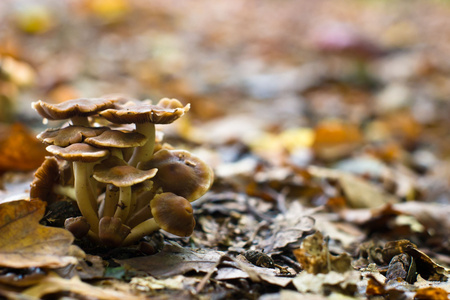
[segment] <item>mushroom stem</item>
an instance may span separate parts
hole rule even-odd
[[[148,219],[152,218],[152,216],[151,209],[149,204],[148,204],[136,212],[132,215],[130,217],[127,221],[127,225],[133,228],[142,222]]]
[[[114,215],[119,199],[120,194],[119,190],[120,189],[112,184],[107,184],[107,186],[105,194],[104,205],[103,216],[106,216],[111,217]]]
[[[119,202],[116,209],[114,216],[115,218],[119,218],[124,222],[128,216],[129,212],[130,212],[131,202],[131,194],[132,190],[130,185],[126,187],[120,187],[119,198]]]
[[[136,226],[136,227],[132,228],[130,233],[125,239],[122,244],[124,245],[124,246],[133,244],[141,238],[152,233],[160,228],[157,224],[155,220],[153,218],[145,221]]]
[[[98,234],[98,224],[99,220],[96,212],[97,208],[96,198],[92,191],[90,180],[90,173],[89,171],[92,167],[92,163],[88,163],[80,162],[75,161],[73,164],[75,181],[74,182],[75,194],[79,209],[88,222],[92,231],[96,234]]]
[[[142,146],[135,148],[133,154],[128,163],[132,166],[136,167],[139,162],[145,162],[151,159],[154,150],[155,142],[155,125],[152,123],[136,123],[136,132],[143,134],[147,137],[147,142]]]
[[[64,196],[74,200],[76,200],[76,195],[74,187],[70,186],[68,186],[58,185],[58,184],[53,186],[53,192],[56,194]]]
[[[74,116],[70,119],[72,124],[72,125],[81,126],[90,127],[91,125],[89,121],[88,117],[78,116]]]

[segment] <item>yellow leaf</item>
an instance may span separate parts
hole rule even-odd
[[[77,259],[72,256],[68,256],[72,243],[74,239],[71,233],[64,229],[48,227],[39,224],[39,220],[43,217],[45,210],[45,202],[38,200],[21,200],[17,201],[0,204],[0,266],[5,267],[18,268],[41,267],[57,268],[77,263]]]

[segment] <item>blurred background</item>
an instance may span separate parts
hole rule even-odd
[[[238,141],[269,161],[279,163],[287,158],[301,167],[313,159],[328,162],[352,155],[358,151],[369,152],[385,162],[404,161],[406,156],[416,172],[425,172],[441,159],[447,165],[450,152],[450,60],[450,4],[446,1],[365,1],[349,0],[315,1],[285,0],[281,1],[261,0],[206,1],[82,0],[0,1],[0,122],[4,124],[20,123],[35,131],[42,130],[41,119],[30,107],[30,103],[39,99],[56,104],[69,99],[120,93],[134,98],[158,100],[163,97],[175,98],[192,105],[191,112],[172,129],[188,141],[212,145]]]

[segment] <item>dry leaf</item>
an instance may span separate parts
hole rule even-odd
[[[19,123],[16,123],[9,128],[8,133],[4,136],[0,136],[0,172],[16,170],[17,171],[30,171],[38,168],[43,161],[45,156],[49,154],[45,150],[45,146],[32,135],[24,126]]]
[[[120,264],[125,265],[137,270],[144,271],[157,278],[183,274],[190,271],[203,272],[208,272],[217,262],[224,253],[217,251],[205,249],[204,251],[194,251],[186,249],[174,244],[170,244],[165,246],[163,250],[159,253],[151,256],[141,257],[137,257],[118,261]]]
[[[395,196],[388,194],[376,186],[352,174],[336,170],[313,166],[312,166],[307,169],[312,175],[321,178],[337,180],[339,183],[350,207],[355,208],[376,208],[388,203],[395,203],[399,201]]]
[[[328,273],[332,271],[343,273],[351,269],[351,257],[346,253],[341,254],[338,256],[334,256],[329,253],[328,246],[328,242],[324,241],[323,235],[318,231],[313,234],[314,235],[307,236],[304,240],[300,249],[292,250],[297,260],[306,272],[314,274],[323,273]]]
[[[48,276],[37,285],[26,290],[22,294],[26,296],[34,297],[34,299],[41,299],[50,294],[69,292],[83,296],[83,299],[90,299],[121,300],[125,299],[134,300],[142,300],[146,298],[143,295],[139,296],[121,292],[111,289],[106,289],[90,285],[81,281],[77,276],[70,279],[65,279],[54,276]]]
[[[68,256],[71,249],[71,245],[74,239],[71,233],[63,229],[58,228],[46,227],[38,223],[43,216],[45,211],[45,203],[39,200],[19,200],[0,204],[0,266],[15,268],[42,267],[56,268],[77,263],[77,259],[72,256]]]

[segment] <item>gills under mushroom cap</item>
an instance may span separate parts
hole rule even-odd
[[[161,187],[164,192],[171,192],[183,197],[192,202],[205,194],[212,184],[213,180],[213,172],[210,167],[196,156],[185,150],[170,150],[162,149],[154,154],[151,160],[146,163],[142,163],[137,167],[144,169],[157,168],[158,172],[153,180],[155,184]]]
[[[47,202],[49,204],[56,200],[56,194],[53,193],[53,186],[57,181],[59,174],[59,167],[56,158],[52,157],[46,157],[42,164],[37,170],[34,175],[34,179],[30,186],[30,198],[37,198]]]
[[[189,201],[182,197],[171,193],[163,193],[155,196],[150,203],[152,215],[157,224],[164,230],[168,232],[182,237],[191,235],[195,226],[195,220],[193,214],[193,208]]]

